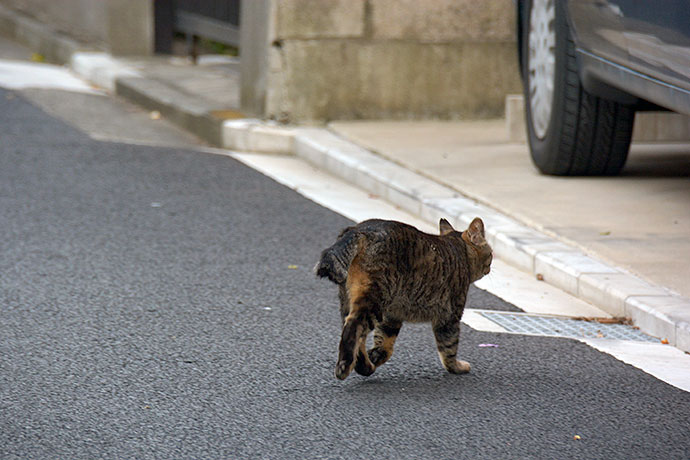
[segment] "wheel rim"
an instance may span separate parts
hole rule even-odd
[[[528,81],[530,110],[532,126],[537,137],[542,140],[545,136],[549,125],[552,110],[555,66],[555,31],[554,27],[555,13],[554,0],[533,0],[530,16],[530,23],[528,39],[529,52],[528,59]]]

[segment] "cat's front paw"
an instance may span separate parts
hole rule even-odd
[[[471,369],[470,365],[467,361],[456,360],[450,365],[446,366],[447,371],[454,374],[462,374],[469,373]]]

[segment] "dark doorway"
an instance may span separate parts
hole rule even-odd
[[[156,0],[154,4],[155,26],[155,52],[160,53],[171,53],[173,49],[173,43],[176,36],[182,35],[186,36],[188,53],[195,58],[198,52],[198,42],[200,38],[212,41],[219,44],[239,48],[240,34],[240,0]]]

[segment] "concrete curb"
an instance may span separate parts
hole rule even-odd
[[[488,239],[497,257],[579,298],[597,306],[615,317],[630,317],[641,330],[662,339],[686,352],[690,352],[690,299],[679,296],[664,288],[653,285],[625,271],[606,264],[566,244],[522,224],[490,208],[465,197],[461,193],[396,164],[350,142],[323,128],[283,128],[253,120],[233,120],[224,123],[223,147],[232,149],[294,154],[315,166],[383,198],[409,212],[436,223],[442,216],[459,228],[465,228],[475,216],[481,216],[486,225]]]
[[[148,79],[122,61],[115,58],[104,52],[77,52],[72,55],[69,61],[70,68],[77,74],[95,85],[106,89],[148,110],[157,111],[167,119],[213,145],[223,145],[222,132],[223,119],[218,117],[202,103],[193,97],[154,80]]]
[[[86,52],[76,52],[71,55],[68,61],[69,65],[73,71],[93,84],[112,92],[115,92],[116,87],[115,83],[117,78],[126,77],[142,77],[138,72],[123,65],[104,52],[88,51]]]
[[[114,82],[115,94],[149,110],[160,112],[167,119],[213,145],[222,145],[221,130],[223,120],[216,117],[195,99],[183,93],[173,90],[167,86],[152,80],[140,77],[124,77],[116,76]]]
[[[106,53],[82,52],[85,48],[37,22],[0,7],[0,28],[12,37],[45,54],[48,60],[69,64],[75,72],[92,83],[107,89],[151,110],[158,110],[169,119],[214,144],[232,150],[294,154],[314,165],[389,201],[407,211],[430,221],[437,221],[442,217],[449,219],[453,225],[464,229],[475,216],[481,216],[486,224],[489,242],[499,258],[601,308],[612,315],[630,317],[643,331],[666,340],[686,352],[690,352],[690,300],[595,259],[576,249],[463,196],[457,191],[400,166],[352,143],[323,128],[287,128],[277,124],[245,119],[223,121],[215,117],[192,98],[183,98],[163,85],[142,77],[137,72]]]
[[[123,62],[107,53],[82,44],[31,18],[6,8],[0,5],[0,30],[2,34],[21,43],[40,54],[49,62],[68,65],[76,74],[94,84],[150,110],[157,110],[168,119],[213,145],[222,145],[221,129],[224,119],[215,115],[195,99],[181,92],[173,90],[165,85],[143,77],[140,73]]]

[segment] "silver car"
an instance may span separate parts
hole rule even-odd
[[[526,118],[532,159],[542,173],[557,175],[613,175],[621,171],[627,158],[633,126],[635,111],[667,109],[690,115],[690,0],[517,0],[518,38],[521,71],[524,87]]]

